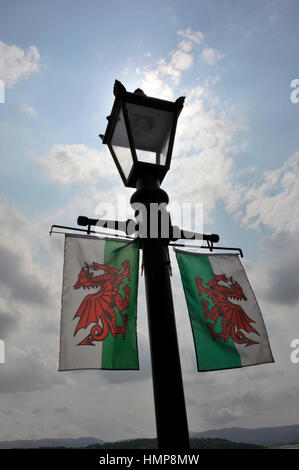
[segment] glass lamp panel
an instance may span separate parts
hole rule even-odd
[[[171,128],[170,128],[166,137],[165,140],[164,144],[161,150],[160,160],[160,164],[162,165],[166,165],[166,160],[168,152],[170,138],[170,134]]]
[[[123,113],[121,108],[118,116],[116,125],[115,126],[111,140],[111,144],[113,148],[114,152],[121,167],[126,178],[127,178],[133,165],[133,161],[130,146],[126,128]]]
[[[153,108],[127,103],[128,116],[130,124],[131,131],[138,160],[141,161],[156,164],[165,165],[169,142],[169,137],[172,125],[173,114],[171,112]]]

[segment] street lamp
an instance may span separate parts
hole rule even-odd
[[[170,217],[165,207],[169,201],[166,192],[161,189],[160,185],[170,166],[177,121],[184,104],[183,96],[174,102],[148,97],[139,89],[130,94],[120,82],[116,80],[114,88],[115,99],[105,134],[100,136],[102,140],[109,148],[125,186],[137,188],[130,201],[134,209],[139,205],[144,206],[146,214],[147,230],[142,232],[150,235],[152,223],[151,210],[153,202],[163,206],[162,212],[167,215],[166,219],[170,230],[170,236],[163,236],[161,222],[155,237],[145,236],[141,239],[148,317],[153,381],[158,448],[163,449],[189,449],[189,435],[176,328],[170,278],[170,265],[168,247],[172,234]],[[139,225],[143,225],[146,219],[142,216],[139,220]]]
[[[149,173],[161,183],[170,166],[177,121],[179,115],[183,107],[184,101],[183,96],[174,102],[158,99],[146,96],[142,90],[138,89],[133,93],[127,92],[124,86],[116,79],[114,87],[115,99],[111,114],[107,117],[108,123],[105,135],[99,135],[108,146],[125,186],[135,188],[138,180],[142,176]]]

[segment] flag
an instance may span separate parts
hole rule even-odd
[[[139,248],[138,241],[126,242],[104,239],[97,237],[65,234],[62,302],[59,365],[59,371],[82,369],[129,370],[139,369],[136,328],[137,316],[137,301],[139,258]]]
[[[198,371],[206,371],[235,368],[265,363],[274,362],[266,330],[260,309],[241,263],[237,254],[200,254],[175,250],[180,272],[190,319],[197,359]]]

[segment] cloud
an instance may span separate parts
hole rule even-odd
[[[218,395],[212,403],[208,401],[203,403],[202,402],[204,419],[209,423],[209,426],[213,425],[222,426],[230,426],[239,421],[246,421],[250,415],[252,417],[260,415],[258,414],[266,409],[271,409],[271,405],[269,406],[268,396],[264,391],[265,384],[264,383],[257,387],[257,391],[242,389],[234,390],[224,401],[222,396]]]
[[[35,109],[29,106],[30,105],[22,104],[22,111],[27,114],[30,118],[37,118],[38,116],[38,114]]]
[[[190,28],[185,31],[179,31],[178,34],[184,38],[178,45],[176,49],[170,53],[170,59],[161,58],[154,67],[141,70],[138,68],[136,72],[143,75],[143,78],[141,86],[147,95],[152,96],[160,96],[166,99],[171,100],[173,97],[173,87],[178,85],[181,81],[182,73],[192,67],[194,62],[194,58],[191,52],[195,44],[197,44],[202,41],[203,36],[201,32],[192,32]],[[170,82],[166,83],[169,78]]]
[[[179,21],[178,20],[175,11],[173,7],[169,5],[166,5],[163,10],[165,13],[168,19],[174,24],[178,24]]]
[[[216,76],[208,76],[205,80],[205,87],[208,88],[212,86],[212,87],[216,85],[221,79],[219,75],[214,75]]]
[[[215,65],[216,61],[220,60],[224,57],[220,52],[215,49],[211,48],[204,48],[200,54],[200,58],[205,62],[211,66]]]
[[[68,407],[64,405],[64,406],[54,408],[53,411],[53,412],[58,413],[64,413],[68,412]]]
[[[185,39],[183,39],[179,44],[179,49],[185,52],[190,52],[192,50],[193,46],[192,41]]]
[[[224,200],[232,212],[239,206],[239,190],[242,186],[234,182],[234,164],[233,157],[244,150],[244,142],[240,141],[241,134],[248,128],[238,109],[225,109],[215,95],[211,93],[211,88],[221,79],[217,76],[207,78],[202,86],[191,87],[184,90],[186,97],[185,105],[179,120],[174,149],[174,155],[179,155],[172,161],[172,171],[167,177],[166,184],[169,191],[173,191],[175,197],[183,201],[194,202],[205,200],[204,214],[205,222],[209,222],[217,200]],[[177,33],[184,38],[175,50],[171,52],[169,61],[163,58],[158,61],[156,67],[151,69],[137,70],[143,77],[142,88],[150,95],[160,95],[167,99],[173,99],[174,88],[180,84],[183,73],[190,69],[194,63],[194,57],[193,48],[203,40],[203,34],[199,31],[195,32],[188,28]],[[204,48],[203,57],[212,64],[222,57],[219,51],[209,48]]]
[[[187,70],[192,66],[193,62],[193,56],[182,50],[179,49],[173,53],[171,60],[171,64],[177,69],[183,71]]]
[[[281,18],[280,15],[281,14],[275,13],[273,15],[272,13],[269,17],[269,21],[272,23],[275,23],[279,21],[280,21]]]
[[[191,31],[193,30],[189,27],[185,30],[180,30],[176,33],[180,36],[196,43],[199,44],[203,41],[204,36],[202,32],[198,31]]]
[[[136,71],[137,74],[142,74],[143,76],[141,83],[141,87],[148,96],[158,96],[164,99],[169,100],[173,99],[173,91],[171,86],[164,81],[162,79],[161,73],[159,67],[155,69],[147,69],[141,70],[137,68]],[[160,64],[165,71],[167,67],[167,64],[165,60],[161,58]],[[172,76],[176,75],[179,76],[179,74],[175,72],[172,72]]]
[[[65,185],[76,184],[80,183],[88,186],[101,184],[107,186],[111,183],[111,179],[115,177],[116,173],[115,166],[107,150],[101,151],[93,149],[81,144],[66,145],[58,144],[52,147],[47,154],[37,160],[47,171],[50,178],[54,181]]]
[[[5,340],[11,332],[15,332],[17,328],[18,324],[18,317],[16,313],[13,308],[3,301],[3,299],[0,299],[0,339]],[[2,304],[7,304],[5,305]]]
[[[32,347],[22,350],[17,350],[11,351],[7,360],[8,362],[1,369],[0,393],[7,393],[30,392],[36,390],[44,390],[65,382],[65,378],[57,373],[47,362],[46,358],[42,354],[40,350],[36,347]]]
[[[261,180],[252,187],[243,189],[243,193],[245,198],[245,212],[243,216],[243,223],[251,228],[256,229],[262,226],[266,226],[275,231],[287,230],[288,231],[294,231],[299,230],[299,207],[298,203],[299,195],[299,151],[287,159],[281,167],[264,173],[261,178]]]
[[[281,305],[295,305],[299,300],[299,291],[298,287],[299,271],[299,254],[298,249],[299,231],[295,232],[287,232],[281,231],[270,237],[263,238],[262,244],[268,260],[267,266],[269,281],[268,288],[265,294],[265,298],[273,303],[277,303]]]
[[[171,78],[172,82],[176,85],[180,82],[182,71],[188,70],[193,64],[193,56],[189,53],[184,50],[179,47],[178,49],[171,54],[171,58],[168,63],[165,59],[159,59],[157,70],[158,74],[162,77],[167,75]]]
[[[0,40],[0,77],[4,82],[6,87],[10,88],[23,78],[27,78],[30,74],[39,70],[39,63],[40,57],[38,49],[34,46],[31,46],[25,51],[17,46],[7,44]]]
[[[0,267],[1,289],[2,295],[8,295],[11,299],[27,303],[36,303],[42,305],[48,304],[49,300],[49,287],[43,278],[43,274],[39,266],[33,263],[28,253],[24,253],[16,247],[15,251],[4,243],[0,247]]]
[[[211,215],[217,201],[224,198],[232,204],[233,197],[238,191],[238,185],[233,181],[234,165],[232,156],[240,150],[235,141],[247,128],[245,124],[233,110],[227,111],[220,106],[212,105],[207,89],[200,86],[186,90],[186,102],[182,113],[180,117],[174,149],[174,158],[172,164],[172,170],[167,177],[166,183],[170,192],[174,192],[170,199],[192,202],[198,202],[205,201],[204,210],[204,219],[205,223],[211,220]]]
[[[32,327],[39,337],[43,331],[52,337],[53,332],[57,333],[58,326],[59,304],[61,272],[61,261],[58,257],[62,250],[55,252],[49,242],[46,229],[39,219],[25,217],[14,205],[5,200],[0,198],[0,221],[2,228],[2,237],[0,241],[0,338],[6,340],[8,337],[15,341],[21,330],[24,342],[31,335]],[[35,336],[35,343],[39,338]],[[56,262],[60,268],[57,269]]]
[[[17,308],[20,304],[29,305],[41,305],[44,307],[51,305],[51,295],[53,295],[53,284],[48,275],[47,267],[43,267],[40,263],[36,262],[36,258],[40,252],[44,248],[40,232],[40,223],[36,222],[33,218],[29,220],[19,212],[17,208],[4,199],[0,199],[0,223],[3,228],[0,243],[0,276],[1,280],[0,289],[1,297],[2,301],[10,302],[14,301]],[[3,307],[5,312],[8,304]]]
[[[298,288],[299,270],[299,255],[298,248],[299,230],[294,232],[282,231],[277,232],[270,236],[264,237],[260,243],[262,254],[258,262],[254,264],[248,263],[248,273],[254,280],[258,296],[271,303],[276,305],[295,306],[299,301],[299,292]]]

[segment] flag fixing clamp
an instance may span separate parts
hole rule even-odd
[[[171,225],[170,230],[169,245],[173,246],[184,247],[207,249],[211,252],[218,250],[238,251],[241,257],[243,257],[243,253],[241,248],[233,247],[226,247],[214,246],[214,243],[218,243],[219,239],[219,234],[205,234],[183,230],[176,226]],[[124,221],[98,219],[93,219],[83,216],[79,216],[77,220],[77,225],[88,227],[85,229],[59,225],[52,225],[49,233],[60,233],[52,231],[54,228],[58,228],[82,232],[86,233],[88,235],[92,233],[97,234],[111,235],[117,238],[120,236],[114,233],[110,234],[91,229],[92,226],[97,226],[97,228],[106,228],[124,232],[125,234],[124,238],[135,239],[131,236],[139,229],[138,223],[131,219],[128,219]],[[202,240],[206,241],[207,245],[184,244],[175,242],[182,239],[189,240]]]

